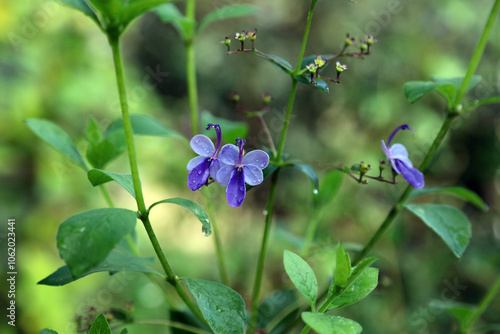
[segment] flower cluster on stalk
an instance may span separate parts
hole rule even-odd
[[[245,154],[244,148],[245,140],[238,138],[235,145],[231,144],[227,144],[223,146],[219,154],[219,149],[221,145],[221,127],[217,124],[208,124],[207,129],[215,128],[217,135],[217,142],[216,147],[207,136],[199,134],[194,136],[190,142],[191,147],[199,156],[192,159],[187,163],[188,177],[188,187],[193,191],[200,189],[203,185],[207,185],[215,181],[220,185],[226,187],[226,195],[229,206],[236,207],[241,206],[246,196],[246,185],[255,186],[263,182],[264,178],[262,170],[268,166],[269,162],[269,157],[267,153],[261,150],[254,150]]]

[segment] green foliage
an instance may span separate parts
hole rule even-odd
[[[202,232],[204,236],[209,236],[212,232],[209,217],[205,210],[198,204],[190,200],[183,198],[171,198],[160,201],[156,202],[149,207],[148,212],[155,206],[160,204],[167,203],[175,204],[183,207],[187,209],[193,213],[198,219],[202,224]]]
[[[154,274],[164,279],[166,276],[148,267],[153,264],[155,258],[145,258],[137,257],[134,255],[120,250],[114,249],[109,254],[101,263],[80,275],[76,277],[72,276],[71,272],[68,266],[63,266],[47,277],[38,282],[38,284],[52,286],[62,286],[94,273],[101,272],[105,272],[114,273],[122,271],[135,272],[141,272]]]
[[[59,334],[55,331],[50,329],[44,329],[40,331],[40,334]]]
[[[253,54],[264,59],[268,61],[284,72],[291,75],[293,71],[291,64],[287,61],[277,56],[272,55],[263,53],[263,52],[258,51],[260,52],[252,52],[252,55]]]
[[[337,250],[336,263],[334,274],[335,285],[342,288],[346,287],[349,277],[351,273],[351,264],[349,254],[345,253],[344,248],[340,242]]]
[[[316,54],[317,55],[312,55],[304,57],[301,63],[300,68],[301,71],[307,68],[306,67],[306,66],[312,64],[310,63],[314,63],[314,61],[318,55]],[[330,62],[328,60],[323,66],[319,68],[319,72],[321,72],[327,67]],[[333,54],[322,54],[320,55],[322,59],[325,59],[333,56]]]
[[[429,93],[435,91],[439,92],[448,102],[448,108],[450,110],[457,93],[462,83],[463,78],[435,78],[431,81],[417,81],[407,82],[404,86],[404,93],[410,103],[413,103]],[[473,88],[483,79],[479,75],[474,75],[467,89],[467,91]]]
[[[325,207],[329,205],[335,196],[338,192],[342,183],[344,173],[334,170],[325,175],[322,180],[320,186],[318,195],[316,198],[316,202],[319,207]]]
[[[474,205],[478,208],[484,211],[488,211],[489,207],[477,194],[470,190],[466,188],[460,187],[426,187],[421,189],[416,189],[410,194],[410,199],[429,194],[444,194],[454,196],[469,202]]]
[[[460,328],[460,333],[466,333],[476,312],[477,312],[477,307],[473,305],[455,303],[444,304],[445,309],[458,320]]]
[[[282,333],[288,324],[294,321],[297,311],[286,313],[290,307],[294,307],[298,310],[298,306],[296,306],[297,298],[294,290],[292,289],[278,291],[270,295],[259,305],[259,309],[257,323],[257,328],[273,329],[268,334]],[[280,317],[284,313],[289,315],[284,318]],[[279,323],[275,323],[277,318],[279,319]]]
[[[407,209],[417,216],[441,238],[457,258],[461,258],[469,243],[471,236],[471,224],[466,215],[461,211],[451,206],[434,204],[405,204],[405,208]]]
[[[359,275],[347,289],[341,294],[335,298],[329,306],[329,309],[342,307],[350,305],[355,303],[363,299],[367,296],[377,287],[378,283],[378,269],[370,267],[363,271]]]
[[[318,291],[318,285],[316,277],[311,267],[298,255],[288,250],[284,250],[284,268],[294,285],[309,303],[314,312]]]
[[[94,321],[90,329],[89,334],[110,334],[112,333],[107,320],[105,316],[101,313]]]
[[[88,178],[90,182],[94,187],[111,181],[115,181],[119,184],[135,198],[135,194],[132,177],[130,174],[120,174],[112,172],[109,172],[97,169],[93,169],[88,172]]]
[[[132,232],[135,226],[137,216],[136,212],[130,210],[114,208],[103,208],[89,211],[72,216],[62,223],[59,227],[57,235],[57,245],[61,257],[66,263],[70,271],[72,276],[77,277],[82,275],[102,262],[119,241]]]
[[[221,7],[206,15],[200,22],[197,28],[197,32],[200,32],[209,25],[217,21],[222,20],[233,18],[243,17],[255,14],[261,9],[252,5],[246,4],[232,4],[227,6]]]
[[[293,76],[294,79],[304,84],[308,85],[321,91],[325,93],[329,93],[329,87],[326,81],[322,79],[315,79],[314,83],[311,83],[311,81],[309,77],[302,75],[298,76]]]
[[[182,279],[195,299],[205,319],[215,334],[240,333],[244,333],[246,319],[245,304],[242,298],[237,292],[222,284],[210,281],[188,278]]]
[[[88,16],[99,26],[101,26],[99,20],[99,19],[96,14],[93,10],[87,3],[85,0],[61,0],[61,2],[83,13]]]
[[[319,189],[319,179],[313,167],[307,164],[293,164],[289,165],[285,165],[298,170],[304,173],[313,183],[314,189],[314,193],[318,193]]]
[[[356,322],[352,320],[345,318],[337,316],[324,314],[325,313],[320,313],[302,312],[302,318],[307,325],[308,325],[318,333],[321,334],[358,334],[362,332],[362,327]]]
[[[162,124],[152,117],[148,115],[138,114],[130,114],[130,119],[132,126],[133,133],[136,135],[152,136],[167,137],[171,137],[186,140],[186,138],[177,132],[169,128]],[[119,118],[111,123],[106,131],[106,137],[113,133],[117,131],[123,131],[123,122],[121,118]]]
[[[179,33],[182,39],[186,41],[187,40],[193,38],[195,24],[194,20],[190,19],[185,16],[179,11],[175,5],[171,4],[164,4],[159,6],[154,10],[161,20],[165,23],[171,23],[176,29]]]
[[[76,146],[74,142],[66,132],[57,125],[50,121],[42,119],[27,119],[25,122],[32,132],[50,145],[84,170],[87,170],[85,163]]]

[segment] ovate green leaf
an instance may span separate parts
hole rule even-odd
[[[292,282],[299,291],[306,299],[309,303],[312,310],[315,310],[315,306],[317,298],[317,292],[318,286],[316,277],[310,266],[298,255],[288,250],[284,250],[284,266],[286,271]]]
[[[180,138],[185,140],[185,137],[173,130],[167,127],[160,123],[152,117],[147,115],[137,114],[132,114],[130,116],[133,133],[137,135],[153,136],[168,137]],[[116,131],[123,131],[123,123],[122,119],[117,119],[110,124],[106,132],[106,136]]]
[[[474,192],[466,188],[460,187],[427,187],[420,189],[416,189],[411,193],[410,198],[414,198],[425,195],[430,194],[444,194],[454,196],[462,199],[469,202],[484,211],[487,211],[489,208],[487,204]]]
[[[200,22],[197,29],[199,33],[210,24],[216,21],[227,19],[247,16],[255,14],[259,11],[259,8],[252,5],[246,4],[233,4],[227,6],[221,7],[206,15]]]
[[[452,251],[457,258],[460,258],[467,247],[471,237],[471,223],[464,213],[453,207],[445,205],[431,204],[406,204],[405,207],[417,216],[441,238]]]
[[[341,307],[353,304],[363,299],[369,294],[377,287],[378,283],[378,269],[369,267],[364,270],[342,294],[334,299],[332,303],[329,305],[329,309]]]
[[[235,291],[226,286],[216,282],[187,278],[182,279],[195,299],[205,319],[215,334],[225,334],[229,333],[240,334],[244,333],[246,319],[245,304],[241,296]]]
[[[323,313],[302,312],[302,318],[306,324],[310,326],[313,330],[320,334],[358,334],[362,332],[362,327],[356,322],[350,319],[332,315],[328,315]]]
[[[111,181],[115,181],[119,184],[126,190],[135,198],[135,193],[133,183],[132,176],[128,174],[120,174],[106,171],[98,169],[93,169],[88,172],[88,178],[91,183],[94,187]]]
[[[89,334],[110,334],[112,333],[110,328],[108,322],[103,314],[100,314],[95,320],[92,325],[90,329]]]

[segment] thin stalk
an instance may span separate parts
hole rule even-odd
[[[259,113],[257,116],[257,118],[265,134],[267,139],[270,146],[271,151],[274,157],[278,156],[277,155],[276,147],[275,147],[273,139],[268,127],[264,119],[263,115]]]
[[[254,334],[258,313],[259,299],[263,275],[265,261],[268,245],[272,222],[272,216],[274,204],[279,173],[279,169],[272,175],[269,195],[266,207],[266,212],[264,232],[256,271],[252,296],[251,313],[247,333]]]
[[[294,100],[296,93],[298,82],[297,80],[293,79],[292,82],[292,86],[288,103],[285,116],[283,127],[280,138],[280,141],[278,147],[277,156],[274,157],[279,165],[282,161],[282,155],[287,132],[292,110],[293,108]]]
[[[204,191],[205,198],[208,216],[210,217],[210,221],[212,230],[212,234],[214,238],[216,249],[216,254],[218,262],[220,277],[221,275],[221,280],[223,284],[229,286],[229,277],[225,260],[222,244],[220,239],[218,226],[217,221],[215,218],[215,214],[208,188],[205,188]]]
[[[198,109],[198,94],[197,89],[196,66],[195,59],[194,36],[194,32],[191,32],[191,36],[186,36],[185,42],[186,62],[186,69],[188,97],[191,125],[192,135],[194,136],[200,132],[200,127]],[[192,20],[194,23],[195,17],[195,10],[196,0],[188,0],[186,3],[186,18]]]
[[[139,174],[133,134],[130,117],[128,109],[127,98],[125,84],[123,64],[120,48],[120,41],[119,36],[115,37],[109,37],[109,42],[112,49],[115,70],[124,126],[127,148],[136,199],[140,218],[143,223],[153,247],[167,276],[167,280],[175,289],[180,297],[191,310],[202,322],[206,324],[203,316],[198,308],[189,298],[186,293],[179,284],[179,279],[174,273],[167,260],[155,235],[148,217],[148,212],[145,205]]]
[[[128,157],[129,159],[135,194],[138,209],[141,214],[146,214],[147,210],[145,205],[139,174],[133,134],[129,112],[125,84],[123,64],[120,48],[120,41],[119,36],[115,38],[109,38],[109,42],[112,49],[115,71],[116,76],[123,121],[126,140]]]
[[[104,185],[100,185],[99,187],[107,204],[109,208],[114,208],[114,205],[110,196],[107,190]]]
[[[459,107],[470,83],[475,72],[478,66],[484,52],[485,47],[489,39],[490,34],[492,30],[497,17],[500,10],[500,0],[496,0],[491,11],[485,27],[482,34],[477,46],[469,63],[466,74],[459,89],[454,101],[452,108],[452,112],[459,112]]]
[[[320,208],[315,206],[313,209],[314,210],[311,216],[311,218],[307,225],[308,225],[305,238],[304,241],[301,252],[300,253],[302,257],[307,257],[311,245],[318,226],[319,225],[320,217],[320,211],[319,213]]]
[[[315,6],[318,0],[311,0],[311,3],[308,15],[307,22],[303,39],[301,50],[299,56],[298,62],[295,71],[296,72],[300,71],[300,67],[302,62],[306,47],[309,33],[312,20],[312,18]]]
[[[500,275],[488,292],[481,301],[477,308],[470,319],[465,329],[464,333],[468,333],[475,323],[500,291]]]

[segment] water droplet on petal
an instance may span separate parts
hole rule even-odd
[[[239,190],[243,192],[245,189],[245,188],[246,187],[242,186],[238,188],[240,189]]]
[[[313,192],[314,195],[318,195],[319,192],[318,189],[314,189]]]
[[[202,173],[201,169],[200,171],[199,169],[198,174],[201,175]]]

